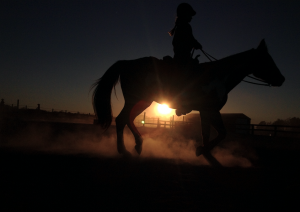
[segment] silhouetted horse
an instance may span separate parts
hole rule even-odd
[[[242,81],[245,76],[252,74],[256,77],[261,79],[273,86],[281,86],[285,79],[277,67],[269,54],[264,40],[263,39],[257,49],[253,49],[213,62],[202,63],[198,66],[201,71],[194,71],[189,81],[184,88],[182,93],[173,94],[171,88],[167,86],[168,82],[168,70],[164,71],[165,62],[152,57],[147,57],[139,59],[127,61],[119,61],[112,65],[100,79],[94,84],[93,101],[93,105],[98,122],[105,130],[110,126],[112,121],[111,98],[111,93],[113,88],[120,79],[122,89],[125,101],[125,104],[120,114],[116,117],[117,143],[118,152],[125,155],[130,154],[125,147],[123,137],[123,130],[126,124],[130,128],[135,138],[136,143],[135,148],[138,154],[141,154],[143,141],[141,136],[134,124],[134,119],[154,101],[161,103],[167,103],[172,108],[177,108],[178,96],[183,95],[188,109],[200,111],[203,143],[204,147],[199,146],[196,150],[197,157],[204,152],[210,150],[226,136],[226,131],[219,111],[225,104],[227,100],[227,94],[237,85]],[[209,142],[210,130],[210,126],[214,127],[218,133],[217,137]]]

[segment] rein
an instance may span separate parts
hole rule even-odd
[[[241,80],[244,82],[252,84],[264,86],[268,86],[271,87],[271,85],[265,81],[248,75],[249,76],[245,76],[251,78],[258,81],[262,82],[265,84],[252,82],[245,80]],[[213,62],[211,59],[211,58],[215,60],[216,61],[217,61],[219,60],[215,58],[206,52],[202,49],[201,48],[202,53],[212,62]],[[194,52],[194,48],[192,53],[193,54]]]

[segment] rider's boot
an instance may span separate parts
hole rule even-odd
[[[181,105],[181,107],[180,105],[178,109],[176,109],[176,112],[175,110],[177,116],[185,115],[191,112],[192,110],[189,109]]]
[[[185,98],[181,98],[179,107],[175,110],[177,111],[175,111],[177,116],[185,115],[191,112],[192,110],[188,107],[187,103],[187,99]]]

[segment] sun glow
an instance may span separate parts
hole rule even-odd
[[[163,104],[158,104],[157,109],[160,114],[164,114],[164,115],[168,114],[173,110],[167,106],[169,105]]]

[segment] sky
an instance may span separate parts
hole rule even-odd
[[[42,109],[68,110],[76,112],[93,113],[91,99],[90,86],[114,63],[119,60],[129,60],[149,56],[153,56],[160,59],[167,54],[173,56],[172,39],[167,32],[173,28],[176,15],[176,8],[183,1],[157,0],[149,0],[123,1],[119,0],[83,1],[14,0],[0,0],[0,98],[5,100],[6,104],[16,104],[19,98],[21,106],[35,107],[40,103]],[[261,121],[274,121],[279,118],[300,117],[300,69],[300,12],[300,1],[280,1],[262,0],[258,1],[238,0],[217,1],[213,0],[205,1],[184,1],[191,5],[197,13],[193,18],[191,24],[194,36],[202,45],[204,50],[218,59],[257,47],[261,40],[265,39],[271,56],[286,79],[285,83],[280,87],[267,87],[241,83],[229,93],[229,98],[221,113],[243,113],[252,119],[252,123],[257,123]],[[113,113],[116,117],[123,107],[124,101],[119,85],[117,91],[118,99],[112,97]],[[153,104],[146,110],[147,114],[152,115],[157,104]],[[209,61],[202,54],[199,62]]]

